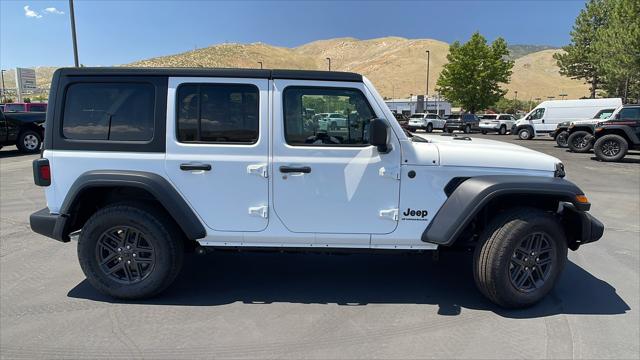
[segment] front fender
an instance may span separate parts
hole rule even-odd
[[[424,231],[421,238],[422,241],[446,246],[453,244],[463,231],[484,206],[492,200],[505,195],[537,195],[550,196],[560,202],[571,203],[577,211],[584,212],[589,210],[591,204],[577,201],[576,196],[584,194],[575,184],[562,178],[529,176],[505,175],[490,175],[469,178],[458,185],[445,202]]]

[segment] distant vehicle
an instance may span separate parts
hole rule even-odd
[[[588,127],[589,133],[593,134],[593,128],[597,123],[610,117],[616,109],[614,107],[609,109],[604,109],[597,112],[593,118],[582,120],[560,122],[554,131],[550,133],[550,136],[555,139],[558,146],[562,148],[568,147],[568,138],[570,134],[569,129],[572,124],[576,124],[576,128],[571,131],[586,130],[582,127]],[[579,124],[582,126],[577,126]]]
[[[475,114],[451,114],[446,118],[445,131],[452,134],[454,130],[459,130],[465,133],[470,133],[474,130],[480,130],[479,124],[480,120]]]
[[[347,126],[347,120],[345,116],[339,113],[331,113],[326,119],[328,127],[328,129],[332,130],[336,130],[340,128],[346,128]]]
[[[505,135],[512,127],[515,123],[516,120],[514,116],[510,114],[485,114],[480,116],[480,124],[479,126],[483,134],[490,132],[496,132],[501,135]]]
[[[620,108],[613,114],[611,119],[600,123],[596,126],[593,139],[588,135],[586,141],[591,142],[595,139],[594,150],[597,159],[603,161],[620,161],[625,157],[629,149],[640,149],[640,105],[628,105]]]
[[[417,113],[412,115],[409,119],[408,130],[413,132],[419,129],[423,130],[430,133],[435,129],[444,130],[446,124],[446,120],[441,118],[439,115],[430,113]]]
[[[594,119],[580,120],[571,122],[567,130],[567,145],[570,151],[580,153],[585,153],[590,151],[593,146],[593,141],[589,141],[587,138],[594,134],[594,130],[596,125],[603,120],[609,119],[618,110],[614,108],[612,112],[608,109],[604,112],[599,112]]]
[[[409,117],[401,113],[393,113],[394,116],[402,128],[408,130]]]
[[[35,153],[40,151],[44,132],[43,126],[45,121],[46,116],[46,112],[16,112],[6,113],[0,110],[0,147],[12,145],[16,145],[19,151],[25,153]]]
[[[519,139],[526,140],[531,139],[540,134],[549,133],[553,132],[559,123],[573,120],[591,118],[599,111],[605,109],[615,108],[623,104],[621,98],[608,98],[606,99],[561,100],[544,101],[537,106],[524,117],[516,121],[511,133],[518,134]]]
[[[4,105],[3,111],[6,112],[46,112],[47,108],[47,103],[8,103]]]

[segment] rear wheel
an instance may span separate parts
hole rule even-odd
[[[83,226],[78,245],[78,255],[81,267],[89,282],[98,290],[112,297],[124,299],[138,299],[151,297],[159,293],[171,284],[179,272],[182,264],[184,243],[181,233],[170,218],[163,213],[147,206],[121,204],[109,206],[97,211]]]
[[[505,125],[502,125],[499,130],[499,134],[501,135],[505,135],[507,133],[507,129]]]
[[[470,125],[466,125],[464,129],[464,133],[467,134],[471,133],[471,127]]]
[[[593,142],[588,139],[590,134],[586,131],[576,131],[569,135],[567,141],[569,149],[574,152],[581,153],[585,153],[591,150],[592,146],[593,146]]]
[[[626,140],[621,136],[613,134],[603,136],[597,140],[594,145],[594,151],[597,159],[603,161],[618,161],[625,157],[628,150],[628,144]]]
[[[20,133],[17,140],[16,145],[19,151],[25,153],[36,153],[40,151],[42,140],[40,134],[35,131],[31,130],[25,130]]]
[[[498,305],[509,308],[521,308],[530,306],[538,302],[552,289],[566,262],[567,254],[567,241],[562,227],[554,216],[537,209],[519,208],[504,213],[493,220],[482,235],[474,253],[474,277],[478,288],[485,296]]]
[[[432,123],[429,123],[428,125],[427,123],[426,132],[431,133],[433,131],[433,127]]]
[[[557,134],[555,139],[558,146],[562,148],[567,148],[568,146],[568,137],[569,133],[566,131],[561,131],[561,132]]]
[[[453,133],[453,129],[446,128],[447,133],[451,133],[449,134]]]

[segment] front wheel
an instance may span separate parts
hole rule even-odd
[[[553,287],[565,265],[567,257],[567,241],[563,230],[558,220],[552,215],[537,209],[521,208],[507,211],[493,220],[482,235],[474,253],[474,276],[476,284],[480,291],[494,303],[507,308],[522,308],[530,306],[541,300]]]
[[[19,134],[16,144],[19,151],[25,153],[36,153],[40,151],[42,140],[40,134],[35,131],[31,130],[25,130]]]
[[[557,144],[560,148],[567,148],[568,146],[568,139],[569,133],[566,131],[561,131],[561,132],[557,134],[555,139]]]
[[[453,129],[446,128],[447,133],[451,134],[452,132],[453,134]]]
[[[611,162],[614,161],[618,161],[625,157],[628,150],[628,145],[627,140],[622,137],[618,135],[612,134],[602,136],[596,141],[594,145],[594,151],[597,159],[603,161]]]
[[[182,265],[184,244],[181,233],[168,215],[153,208],[141,205],[116,204],[98,210],[83,226],[77,248],[80,265],[89,282],[99,291],[114,298],[127,299],[139,299],[151,297],[159,293],[171,284],[178,274]]]
[[[529,129],[528,128],[524,128],[518,131],[518,137],[522,140],[528,140],[532,138],[532,135]]]
[[[499,135],[505,135],[507,132],[507,130],[506,126],[502,125],[499,130]]]
[[[576,131],[569,135],[567,141],[569,149],[574,152],[579,153],[585,153],[591,150],[593,143],[589,138],[590,133],[586,131]]]
[[[464,129],[464,133],[467,134],[471,133],[471,127],[470,125],[466,125]]]

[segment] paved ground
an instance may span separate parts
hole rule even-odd
[[[593,204],[592,213],[608,225],[603,240],[570,253],[570,261],[556,289],[539,306],[523,311],[503,311],[490,304],[475,290],[469,266],[461,266],[465,255],[445,254],[439,263],[426,256],[357,255],[343,256],[285,254],[216,254],[188,257],[184,271],[164,296],[151,301],[129,303],[115,302],[97,293],[87,284],[77,262],[75,243],[61,244],[32,233],[28,226],[28,215],[45,204],[42,190],[32,185],[31,161],[35,156],[19,156],[12,148],[0,150],[0,235],[0,354],[2,358],[126,358],[135,357],[158,358],[302,358],[640,358],[639,334],[640,284],[640,153],[630,157],[627,163],[601,163],[591,160],[592,155],[567,153],[546,139],[517,143],[557,156],[565,162],[569,178],[584,188]],[[516,142],[512,136],[489,135],[485,137]]]

